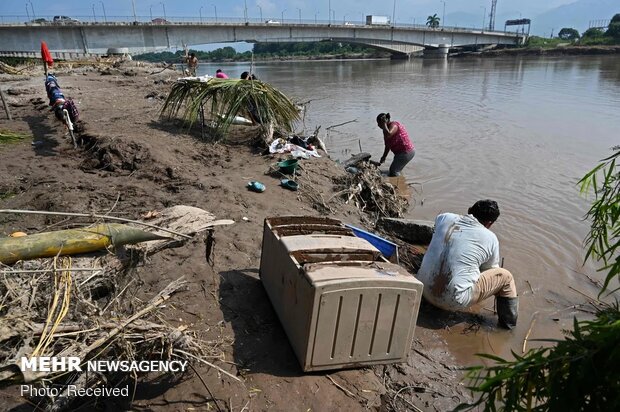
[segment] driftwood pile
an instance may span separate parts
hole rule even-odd
[[[375,222],[382,217],[402,217],[407,210],[409,205],[408,200],[397,193],[395,187],[386,181],[377,167],[373,164],[369,162],[360,162],[356,166],[354,171],[336,179],[335,184],[338,196],[345,199],[347,203],[353,202],[357,208],[371,216]]]
[[[408,198],[397,192],[396,188],[386,180],[376,165],[369,161],[370,155],[364,156],[356,155],[354,161],[349,164],[345,163],[347,173],[334,178],[334,194],[327,194],[319,189],[320,185],[313,178],[313,174],[301,167],[297,169],[293,178],[300,183],[299,190],[299,196],[307,199],[315,209],[324,214],[332,214],[336,212],[338,202],[348,204],[352,202],[369,219],[372,226],[376,225],[379,219],[385,217],[399,218],[404,216],[409,206]],[[278,175],[277,169],[273,168],[269,172]]]
[[[22,357],[79,357],[83,363],[90,360],[171,360],[175,357],[186,358],[179,350],[203,357],[204,348],[187,330],[168,325],[155,317],[161,305],[177,292],[184,288],[185,282],[181,279],[172,282],[147,302],[142,302],[127,293],[135,279],[130,275],[135,265],[134,259],[121,260],[115,254],[99,258],[82,258],[60,257],[19,262],[12,267],[3,267],[0,279],[0,294],[3,300],[0,309],[0,384],[33,384],[63,386],[71,383],[84,388],[97,386],[101,384],[118,385],[131,376],[114,373],[106,374],[50,372],[21,371],[19,366]],[[49,410],[62,410],[71,406],[72,397],[60,396],[55,399],[43,397],[31,400],[41,406],[46,405]]]
[[[182,277],[171,282],[158,293],[143,300],[136,297],[141,282],[135,275],[136,269],[147,257],[169,246],[179,246],[179,241],[162,240],[124,249],[98,256],[60,256],[18,262],[11,266],[0,265],[0,385],[27,384],[39,388],[52,387],[61,388],[60,396],[43,395],[30,397],[30,401],[42,410],[57,411],[70,409],[96,400],[68,397],[67,385],[75,385],[80,388],[129,386],[129,403],[134,386],[144,374],[133,371],[92,372],[83,367],[83,372],[53,372],[21,370],[21,357],[78,357],[84,365],[88,361],[189,361],[188,365],[197,361],[219,368],[204,359],[217,357],[216,349],[201,340],[185,325],[175,327],[164,321],[161,311],[171,297],[187,287]],[[192,234],[229,221],[215,221],[213,215],[199,209],[180,206],[154,214],[153,221],[186,233]]]

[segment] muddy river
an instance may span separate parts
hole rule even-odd
[[[378,160],[382,152],[382,136],[374,120],[378,113],[387,112],[406,126],[418,151],[404,172],[415,191],[415,204],[408,217],[432,220],[440,212],[464,213],[477,198],[497,199],[502,214],[492,229],[498,236],[505,267],[514,273],[520,296],[520,323],[513,333],[494,329],[493,300],[488,300],[473,310],[489,319],[479,329],[462,322],[449,326],[442,332],[456,356],[464,363],[478,362],[472,354],[486,352],[507,356],[511,349],[521,354],[524,337],[530,331],[528,347],[541,344],[533,339],[560,337],[560,329],[570,327],[574,316],[588,316],[583,310],[572,308],[599,292],[593,281],[603,277],[592,263],[583,264],[583,240],[589,228],[583,217],[590,203],[579,195],[576,182],[601,159],[611,154],[610,147],[620,144],[620,56],[536,58],[526,57],[504,58],[391,61],[326,61],[257,63],[253,69],[259,78],[273,84],[298,101],[310,101],[303,126],[308,132],[321,124],[323,137],[328,126],[347,123],[328,131],[326,145],[335,159],[345,159],[362,148]],[[235,77],[250,67],[245,64],[200,64],[199,73],[213,74],[218,67]]]

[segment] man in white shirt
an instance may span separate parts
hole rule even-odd
[[[424,285],[423,297],[435,306],[450,310],[463,309],[495,295],[496,300],[499,325],[508,329],[515,327],[518,315],[518,300],[515,283],[512,274],[507,270],[499,267],[499,243],[495,234],[488,229],[500,215],[497,203],[492,200],[480,200],[469,209],[467,215],[459,215],[451,213],[440,214],[435,221],[435,230],[427,252],[424,257],[417,277]]]

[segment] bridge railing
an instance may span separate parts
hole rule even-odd
[[[79,16],[70,16],[72,21],[53,22],[53,16],[0,15],[0,25],[13,25],[39,26],[98,25],[166,25],[190,25],[203,24],[207,25],[220,24],[231,24],[235,25],[246,24],[259,24],[271,26],[286,25],[319,25],[323,26],[328,25],[335,27],[371,27],[363,21],[345,20],[306,19],[273,17],[256,18],[230,17],[201,16],[181,17],[175,16],[171,17],[154,14],[147,16],[127,16],[105,16],[101,15]],[[490,31],[480,27],[442,26],[431,28],[423,24],[396,23],[392,25],[372,25],[379,28],[392,27],[403,29],[428,30],[450,32],[477,32],[489,34],[496,33],[519,34],[509,30],[504,31],[498,30]]]

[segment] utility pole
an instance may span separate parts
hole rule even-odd
[[[395,12],[396,4],[396,0],[394,0],[393,5],[392,22],[391,22],[392,24],[390,25],[394,26],[395,22]]]
[[[29,1],[31,8],[33,19],[37,19],[36,18],[34,10],[32,1],[29,0]]]
[[[132,5],[134,20],[134,22],[138,22],[137,21],[135,6],[135,0],[132,0]]]
[[[441,22],[442,23],[442,27],[445,27],[445,0],[441,0],[443,4],[443,10]]]
[[[489,30],[492,31],[494,30],[495,23],[496,7],[497,0],[492,0],[491,5],[491,9],[489,19]]]
[[[107,23],[107,18],[105,9],[105,5],[104,5],[103,1],[100,1],[100,2],[102,6],[103,14],[104,18],[104,22]]]

